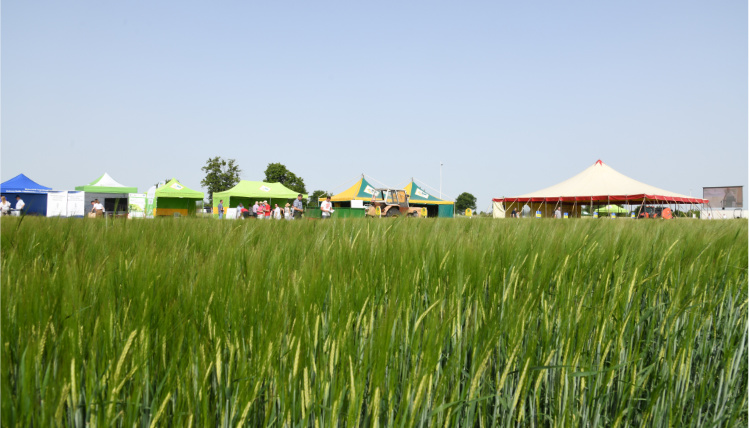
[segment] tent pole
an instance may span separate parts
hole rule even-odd
[[[518,200],[514,201],[513,201],[506,210],[507,212],[507,210],[511,210],[511,209],[513,206],[517,201]]]

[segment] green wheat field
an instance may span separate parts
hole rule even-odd
[[[5,217],[1,226],[2,426],[133,427],[169,426],[382,427],[504,427],[747,426],[747,221],[667,221],[627,220],[359,219],[320,221],[219,221],[204,219],[108,220]]]

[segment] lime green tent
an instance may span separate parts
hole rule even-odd
[[[611,213],[614,213],[618,215],[623,214],[628,214],[629,212],[628,210],[620,206],[616,205],[608,205],[596,207],[593,211],[597,211],[601,215],[607,215]]]
[[[204,198],[204,193],[184,187],[175,177],[164,185],[156,189],[154,196],[154,216],[170,216],[178,213],[181,215],[194,215],[196,210],[196,203]]]
[[[128,187],[119,183],[106,173],[103,174],[103,175],[87,185],[78,186],[74,187],[76,191],[82,191],[94,193],[115,193],[120,194],[137,193],[137,187]]]
[[[435,217],[452,218],[454,215],[454,202],[440,199],[430,194],[416,184],[412,177],[411,182],[404,188],[409,198],[409,205],[419,207],[427,207],[428,217]]]
[[[232,188],[222,192],[217,192],[213,194],[213,212],[216,217],[218,214],[218,207],[220,200],[224,201],[224,209],[237,207],[241,203],[248,208],[252,206],[255,201],[267,201],[272,207],[274,199],[281,206],[291,200],[296,199],[299,193],[290,189],[279,183],[269,183],[257,181],[252,181],[242,180]],[[307,198],[307,194],[303,194],[303,198]]]

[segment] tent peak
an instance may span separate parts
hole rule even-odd
[[[604,162],[600,159],[598,159],[595,164],[596,165],[604,165]]]

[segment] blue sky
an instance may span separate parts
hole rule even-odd
[[[675,192],[700,196],[702,186],[747,185],[749,151],[747,140],[747,2],[408,2],[143,2],[4,2],[2,6],[1,179],[5,181],[22,172],[44,185],[63,190],[87,183],[106,172],[124,184],[138,186],[141,191],[164,178],[176,177],[189,187],[199,189],[206,160],[214,156],[237,159],[243,179],[262,180],[267,163],[280,162],[305,179],[308,189],[340,190],[362,172],[390,185],[404,185],[412,176],[438,189],[440,165],[443,161],[443,192],[453,198],[466,190],[479,198],[479,211],[488,209],[491,198],[529,193],[568,178],[600,159],[630,177]]]

